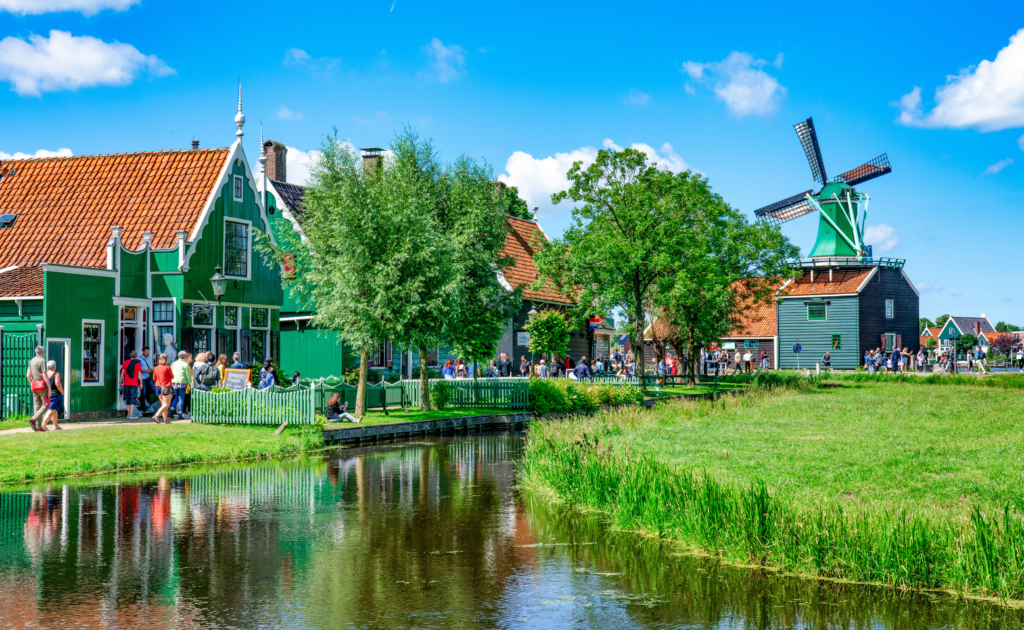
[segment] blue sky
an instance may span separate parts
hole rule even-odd
[[[549,203],[572,159],[586,159],[602,146],[640,146],[669,167],[698,169],[729,202],[747,212],[812,187],[811,174],[791,125],[813,115],[828,172],[834,176],[887,151],[894,173],[861,186],[872,196],[867,223],[876,254],[907,258],[906,273],[921,288],[921,314],[979,315],[1024,325],[1024,298],[1019,287],[1024,217],[1024,2],[993,2],[976,11],[954,2],[875,4],[861,15],[848,15],[849,3],[579,3],[427,3],[411,0],[288,3],[134,0],[0,0],[0,157],[65,149],[80,154],[187,148],[193,136],[205,147],[230,145],[238,79],[244,87],[247,151],[255,161],[260,120],[268,137],[290,146],[290,180],[301,180],[302,162],[333,126],[357,146],[384,146],[403,123],[411,123],[450,159],[463,152],[484,160],[540,209],[541,224],[553,235],[567,226],[570,207]],[[814,241],[816,221],[808,217],[783,227],[805,254]]]

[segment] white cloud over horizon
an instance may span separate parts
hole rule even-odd
[[[988,175],[993,175],[997,174],[1004,169],[1014,163],[1014,159],[1008,157],[990,165],[978,176],[980,177],[984,177]]]
[[[282,65],[286,67],[291,67],[306,70],[314,74],[324,76],[328,76],[341,64],[341,59],[325,57],[313,58],[309,53],[302,49],[298,48],[291,48],[285,51],[285,57]]]
[[[68,12],[77,12],[87,16],[91,16],[109,8],[115,11],[124,11],[142,0],[0,0],[0,11],[21,15],[39,15],[47,13]]]
[[[631,89],[627,97],[627,102],[636,105],[646,105],[650,100],[650,95],[636,90]]]
[[[937,283],[919,283],[915,285],[918,291],[922,293],[929,292],[941,292],[944,288],[942,284],[935,282]]]
[[[282,105],[275,114],[276,118],[283,120],[301,120],[304,118],[304,114],[300,111],[294,111],[283,105]]]
[[[717,98],[725,103],[729,111],[738,117],[749,115],[765,116],[774,112],[787,91],[777,80],[762,69],[769,63],[745,52],[733,51],[721,62],[702,63],[690,61],[684,62],[681,72],[687,74],[691,80],[711,87]],[[780,53],[773,65],[777,68],[781,68],[784,56]],[[695,90],[688,83],[685,87],[687,92],[692,94]]]
[[[998,52],[994,60],[985,60],[962,70],[956,75],[948,75],[946,83],[935,90],[935,107],[926,114],[922,108],[921,88],[916,86],[896,103],[900,110],[896,120],[903,125],[930,128],[976,129],[985,132],[1024,126],[1024,27],[1011,37],[1008,44]]]
[[[465,50],[457,44],[445,45],[439,38],[435,37],[423,49],[431,59],[432,76],[440,83],[447,83],[455,80],[465,75]]]
[[[51,30],[48,38],[40,35],[30,35],[27,41],[10,35],[0,41],[0,80],[10,82],[13,91],[22,96],[41,96],[43,92],[50,92],[98,86],[121,86],[129,84],[143,73],[158,77],[172,75],[176,72],[155,55],[145,55],[131,45],[117,42],[108,43],[89,36],[75,36],[66,31]]]
[[[581,161],[586,168],[597,159],[598,149],[591,146],[584,146],[568,152],[557,152],[552,156],[537,158],[523,151],[515,151],[508,159],[505,166],[505,172],[498,175],[498,179],[511,186],[516,186],[521,197],[531,206],[535,203],[539,207],[538,216],[550,216],[559,212],[551,202],[551,195],[567,189],[570,185],[565,175],[574,162]],[[670,143],[666,142],[658,149],[644,143],[633,143],[629,147],[647,154],[650,160],[673,172],[681,172],[691,168],[676,152]],[[617,144],[611,139],[605,139],[602,144],[603,148],[621,151],[624,147]]]
[[[17,152],[10,154],[0,151],[0,160],[16,160],[36,158],[65,157],[70,157],[74,155],[70,148],[60,148],[55,151],[40,149],[33,154],[29,154],[21,152]]]
[[[866,226],[864,233],[864,243],[872,246],[872,255],[877,255],[891,250],[899,246],[900,240],[896,233],[896,228],[884,223]]]

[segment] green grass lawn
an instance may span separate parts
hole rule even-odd
[[[0,430],[4,430],[22,428],[27,428],[31,425],[28,424],[28,416],[12,416],[14,417],[0,419]]]
[[[147,425],[111,427],[56,432],[0,435],[0,485],[36,480],[140,469],[148,467],[283,456],[317,448],[323,445],[319,430],[312,427],[289,427],[279,436],[274,436],[275,426],[226,426],[193,424]]]
[[[521,487],[555,500],[604,512],[615,526],[677,540],[689,549],[746,564],[773,566],[795,573],[919,588],[941,588],[1024,600],[1024,394],[1024,390],[971,383],[931,384],[844,382],[841,388],[820,388],[806,382],[800,390],[751,391],[745,396],[712,402],[671,402],[645,414],[634,409],[531,427],[520,477]]]
[[[389,409],[389,415],[385,415],[383,411],[379,410],[368,411],[359,424],[355,424],[343,421],[338,423],[328,424],[326,428],[349,428],[359,426],[431,420],[446,418],[482,415],[522,413],[522,410],[476,408],[472,409],[447,409],[442,411],[432,410],[425,412],[415,408],[410,408],[408,414],[400,409]]]
[[[720,383],[716,386],[713,382],[707,382],[703,383],[699,383],[694,386],[686,386],[679,384],[668,384],[662,387],[649,386],[645,393],[646,396],[651,398],[675,396],[691,394],[703,394],[718,391],[722,392],[727,391],[744,389],[745,385],[741,384],[725,383]]]

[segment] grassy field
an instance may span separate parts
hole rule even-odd
[[[634,410],[532,427],[521,477],[523,487],[562,502],[604,511],[617,527],[675,539],[692,550],[720,556],[739,563],[772,566],[797,573],[918,588],[941,588],[1024,599],[1024,413],[1024,390],[973,383],[919,385],[862,380],[837,388],[759,393],[715,403],[671,403],[645,415]]]
[[[22,483],[26,481],[145,469],[150,467],[283,456],[319,448],[323,445],[319,427],[289,427],[279,436],[273,436],[276,426],[229,426],[186,424],[164,425],[148,424],[140,426],[111,427],[58,432],[0,435],[0,484]]]

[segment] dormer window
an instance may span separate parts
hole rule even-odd
[[[243,177],[235,175],[234,178],[234,189],[233,196],[235,201],[243,201]]]

